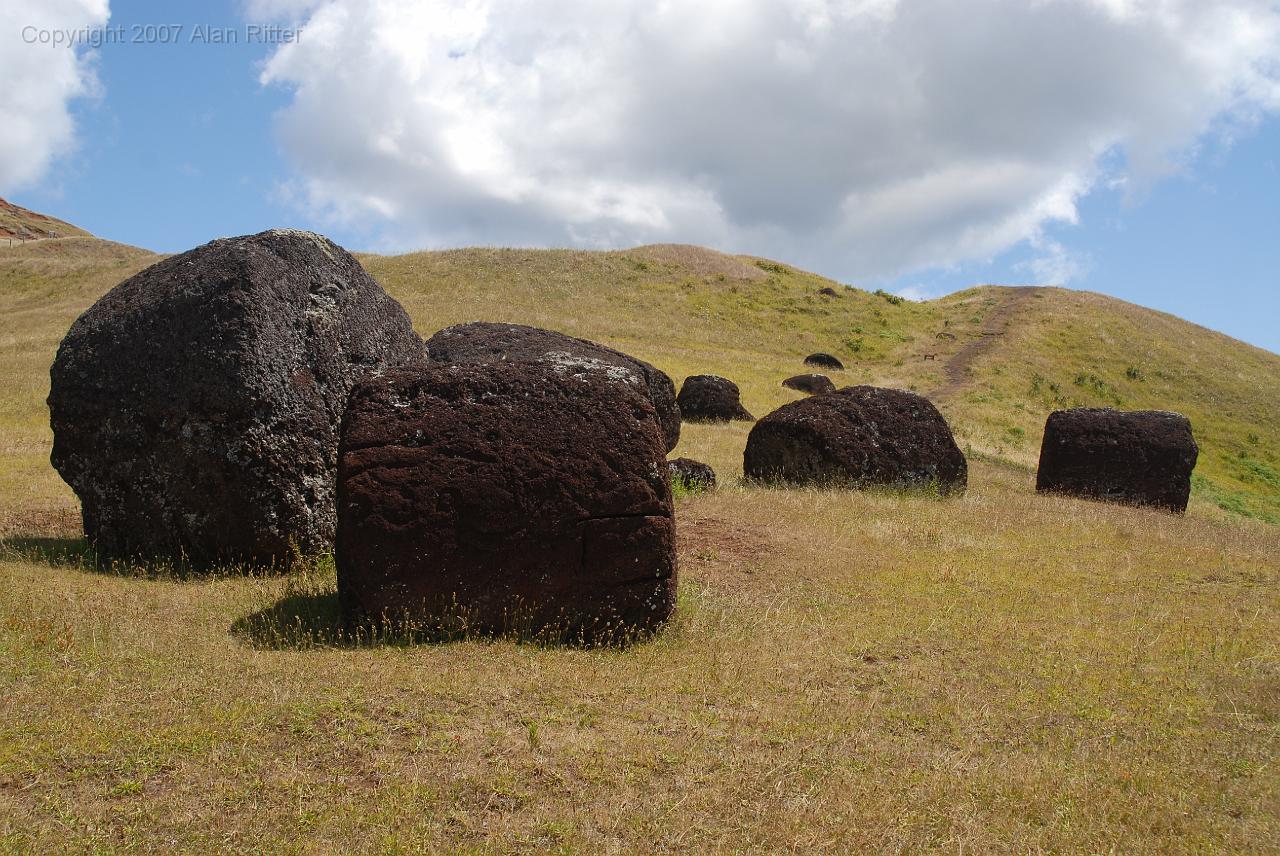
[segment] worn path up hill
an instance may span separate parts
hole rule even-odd
[[[926,396],[935,401],[947,400],[968,383],[970,368],[977,359],[996,348],[1017,321],[1018,312],[1036,291],[1036,287],[1024,286],[1002,288],[1001,302],[987,315],[981,328],[956,353],[946,360],[944,367],[945,383],[930,393]]]

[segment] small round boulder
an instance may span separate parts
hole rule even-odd
[[[334,492],[339,426],[351,385],[371,372],[425,359],[424,348],[403,308],[376,283],[351,255],[319,234],[274,229],[256,235],[218,240],[155,264],[113,288],[80,316],[60,345],[52,367],[49,404],[54,441],[51,462],[80,498],[86,535],[102,558],[164,557],[204,566],[224,563],[287,564],[294,554],[331,549],[336,522]]]
[[[1189,420],[1181,414],[1163,411],[1119,411],[1111,409],[1078,408],[1052,412],[1046,423],[1037,477],[1037,491],[1157,508],[1184,513],[1189,499],[1191,475],[1199,454]]]
[[[467,626],[479,632],[515,632],[573,641],[618,641],[658,628],[674,609],[676,588],[675,529],[663,434],[643,388],[588,367],[528,362],[502,365],[433,366],[389,372],[354,389],[342,435],[338,481],[339,523],[336,551],[339,597],[346,618],[356,624],[385,621]]]
[[[544,329],[515,324],[486,322],[472,322],[445,328],[434,335],[426,342],[430,360],[441,364],[472,365],[498,363],[531,362],[575,365],[596,370],[608,375],[625,378],[647,391],[662,429],[668,452],[678,444],[682,413],[677,405],[674,383],[666,374],[647,362],[591,341]]]
[[[741,405],[739,387],[728,379],[714,375],[698,375],[685,378],[677,399],[682,417],[690,422],[705,422],[750,421],[754,417]]]
[[[804,364],[807,365],[837,370],[844,370],[844,365],[836,356],[826,353],[819,352],[810,355],[805,358]]]
[[[836,387],[829,377],[821,374],[802,374],[788,378],[781,383],[783,387],[810,394],[823,394],[835,391]]]
[[[713,489],[716,485],[716,475],[714,469],[708,464],[686,457],[682,457],[668,461],[668,468],[672,484],[682,486],[686,491],[697,492]]]
[[[943,494],[963,493],[967,484],[967,463],[943,417],[927,399],[906,391],[856,385],[787,404],[757,422],[749,435],[744,456],[744,474],[750,479],[806,485],[866,487],[877,486],[912,489],[932,488]]]

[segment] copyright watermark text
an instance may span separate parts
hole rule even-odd
[[[238,27],[176,24],[138,24],[130,26],[111,26],[71,29],[24,26],[19,33],[25,44],[54,47],[89,48],[96,49],[106,45],[132,44],[151,45],[194,44],[199,45],[222,45],[255,44],[277,45],[298,42],[302,28],[253,24]]]

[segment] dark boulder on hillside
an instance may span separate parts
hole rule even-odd
[[[647,362],[591,341],[548,330],[515,324],[484,322],[473,322],[445,328],[426,341],[431,361],[443,364],[472,365],[508,362],[531,362],[592,368],[613,377],[626,377],[648,392],[662,429],[668,452],[678,444],[682,414],[676,402],[675,386],[669,376]]]
[[[329,549],[335,529],[334,488],[339,426],[351,385],[369,373],[424,358],[424,349],[403,309],[344,250],[318,234],[277,229],[256,235],[218,240],[153,265],[109,291],[75,322],[59,348],[51,373],[50,410],[54,441],[51,462],[80,498],[86,535],[103,558],[172,557],[203,565],[225,562],[286,563],[294,553]]]
[[[677,400],[682,417],[686,420],[696,422],[723,422],[739,420],[750,421],[754,417],[741,405],[739,388],[731,380],[715,375],[688,376],[683,383]]]
[[[844,365],[836,356],[829,354],[820,352],[809,355],[805,358],[804,363],[806,365],[838,370],[844,370]]]
[[[340,602],[349,622],[388,620],[454,626],[461,622],[476,630],[531,632],[567,640],[609,641],[658,627],[674,609],[676,586],[673,507],[665,457],[665,441],[648,395],[627,376],[604,373],[589,364],[528,362],[491,365],[439,365],[390,372],[362,383],[353,391],[342,435],[338,486],[339,524],[336,551]]]
[[[1119,411],[1111,409],[1080,408],[1053,412],[1047,419],[1037,475],[1037,490],[1093,499],[1160,508],[1180,513],[1185,512],[1190,492],[1190,478],[1199,454],[1188,418],[1179,414],[1162,411]]]
[[[710,465],[685,457],[668,460],[668,468],[672,485],[680,484],[685,490],[695,492],[712,489],[716,486],[716,475],[714,470]]]
[[[864,487],[878,485],[902,488],[935,488],[941,493],[962,493],[967,485],[967,463],[943,417],[928,400],[911,392],[856,385],[787,404],[757,422],[749,436],[744,456],[744,473],[748,478],[797,484]]]
[[[821,374],[803,374],[788,378],[781,383],[783,387],[811,394],[822,394],[835,391],[836,387],[829,377]]]

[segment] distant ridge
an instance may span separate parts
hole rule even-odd
[[[0,239],[31,240],[77,236],[81,237],[92,236],[89,232],[55,218],[29,210],[0,198]]]

